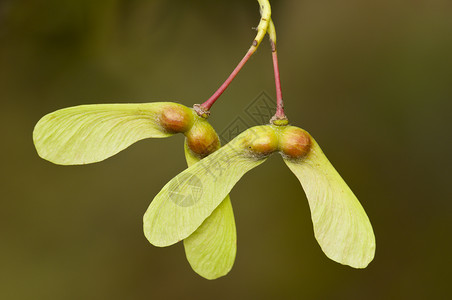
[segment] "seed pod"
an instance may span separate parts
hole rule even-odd
[[[218,136],[215,132],[210,124],[204,119],[198,116],[197,119],[194,123],[192,127],[185,134],[186,138],[186,142],[189,149],[201,159],[212,153],[217,150],[220,146],[220,142]]]
[[[289,126],[282,131],[280,138],[279,147],[284,156],[295,159],[301,158],[305,156],[309,153],[311,146],[311,137],[307,132],[300,128],[292,126]]]
[[[231,201],[228,194],[224,199],[206,220],[189,236],[183,240],[186,257],[193,270],[201,276],[207,279],[216,279],[227,274],[232,269],[235,259],[237,248],[237,238],[235,221]],[[195,124],[190,131],[186,133],[185,146],[185,154],[187,163],[189,167],[200,161],[207,154],[208,155],[219,149],[220,144],[218,136],[212,126],[203,118],[195,115]],[[205,135],[200,135],[201,132],[205,132]],[[204,142],[199,142],[200,138]],[[210,140],[210,142],[205,142],[206,140]]]
[[[267,156],[274,152],[278,150],[278,137],[275,131],[271,126],[266,125],[264,126],[257,126],[249,129],[247,135],[246,140],[248,147],[252,152],[254,154],[260,156]]]
[[[163,109],[159,118],[160,124],[167,132],[172,133],[183,133],[189,130],[193,126],[194,120],[194,115],[192,110],[182,105],[172,105],[166,107]]]

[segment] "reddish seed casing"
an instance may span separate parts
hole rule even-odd
[[[185,132],[190,129],[193,123],[193,115],[192,111],[188,108],[181,105],[173,105],[165,108],[162,112],[160,116],[160,123],[163,128],[167,131],[171,133],[181,133]]]
[[[213,129],[210,124],[205,121],[197,121],[189,131],[185,133],[187,140],[187,144],[190,150],[197,154],[201,158],[203,158],[217,150],[220,146],[220,142],[218,136]]]
[[[283,154],[291,158],[300,158],[305,156],[309,153],[311,146],[311,138],[309,134],[305,131],[299,128],[291,126],[284,130],[281,135],[280,140],[279,147]]]

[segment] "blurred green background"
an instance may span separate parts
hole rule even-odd
[[[450,291],[452,198],[450,186],[452,142],[452,2],[448,0],[380,0],[272,1],[273,17],[278,30],[280,64],[286,111],[292,123],[309,131],[357,195],[370,218],[377,238],[376,258],[365,270],[355,270],[327,259],[314,239],[308,205],[300,184],[277,155],[245,176],[231,192],[239,235],[236,264],[229,275],[215,281],[204,280],[191,270],[180,243],[167,249],[150,246],[142,232],[142,216],[153,197],[168,180],[185,168],[182,135],[166,139],[142,141],[102,163],[76,167],[57,166],[40,159],[34,150],[32,132],[35,123],[45,114],[64,107],[90,103],[176,101],[188,106],[205,101],[227,77],[251,44],[259,18],[257,2],[253,0],[206,1],[122,0],[91,1],[85,0],[2,0],[0,4],[0,84],[2,144],[1,148],[0,271],[0,299],[414,299],[445,299]],[[266,40],[212,110],[211,124],[220,132],[239,116],[247,120],[243,110],[264,91],[273,98],[274,88],[270,48]]]

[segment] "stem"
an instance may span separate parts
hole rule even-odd
[[[268,33],[270,37],[270,42],[272,50],[272,56],[274,72],[276,92],[277,102],[277,106],[275,115],[271,118],[270,122],[276,125],[282,126],[288,124],[288,120],[284,112],[284,107],[282,93],[280,74],[278,60],[277,56],[276,41],[276,32],[274,24],[271,19],[268,29]]]
[[[281,117],[285,116],[284,115],[284,111],[282,93],[280,78],[279,66],[278,64],[277,53],[275,50],[272,54],[274,70],[275,78],[276,93],[277,97],[277,107],[276,116]]]
[[[234,70],[226,80],[210,98],[202,104],[201,105],[202,108],[208,111],[209,111],[212,106],[216,101],[222,94],[230,84],[245,64],[254,53],[256,51],[257,47],[252,46],[248,51],[244,57],[236,67]]]
[[[230,75],[226,80],[210,98],[201,105],[195,105],[195,109],[199,115],[205,117],[209,115],[209,111],[218,98],[220,97],[246,63],[249,59],[256,51],[264,37],[267,32],[269,25],[271,14],[271,9],[270,4],[268,0],[258,0],[260,7],[261,18],[258,27],[256,28],[258,32],[250,48],[246,54]]]

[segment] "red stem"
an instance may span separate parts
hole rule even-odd
[[[201,105],[201,107],[208,111],[209,111],[212,106],[216,101],[222,94],[230,84],[245,64],[257,49],[255,45],[253,44],[254,45],[250,48],[246,54],[227,79],[211,97]]]
[[[284,111],[284,107],[283,103],[282,92],[281,84],[279,67],[276,48],[272,53],[273,64],[276,90],[277,102],[277,108],[275,116],[278,119],[282,119],[286,118]]]

